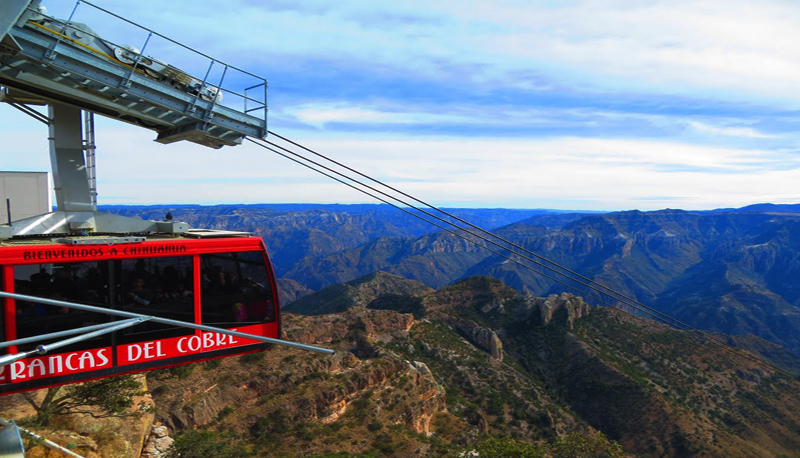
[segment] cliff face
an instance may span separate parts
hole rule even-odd
[[[329,449],[331,438],[320,432],[318,440],[302,432],[302,445],[295,436],[295,427],[339,432],[347,429],[347,437],[364,438],[363,442],[355,439],[347,448],[353,452],[364,452],[372,447],[369,437],[391,426],[425,436],[431,432],[433,417],[446,411],[445,393],[425,363],[399,357],[386,349],[386,345],[399,339],[406,339],[415,322],[411,315],[361,308],[340,314],[315,317],[297,317],[287,314],[285,328],[288,339],[309,344],[324,343],[337,349],[334,356],[319,356],[278,346],[267,352],[198,365],[192,372],[179,377],[168,371],[150,376],[158,405],[170,407],[159,412],[158,419],[175,431],[199,428],[230,430],[249,439],[254,449],[295,456],[317,453]],[[403,449],[426,444],[398,442],[396,446]]]
[[[551,295],[546,298],[541,298],[530,295],[526,295],[524,308],[520,319],[536,317],[541,325],[547,325],[555,320],[559,324],[567,327],[572,330],[576,320],[588,315],[590,311],[590,306],[580,298],[568,293],[563,293],[560,295]]]
[[[760,454],[780,456],[797,446],[800,438],[794,434],[765,434],[783,421],[800,425],[800,417],[791,412],[799,401],[792,392],[797,382],[765,369],[750,360],[704,348],[680,332],[663,329],[647,321],[609,309],[593,310],[580,298],[566,293],[542,298],[518,292],[489,277],[472,277],[417,299],[384,301],[385,308],[412,309],[415,317],[409,328],[393,332],[393,338],[375,345],[407,360],[424,362],[439,384],[445,387],[447,413],[464,422],[454,440],[469,440],[481,434],[512,434],[530,440],[581,430],[581,421],[621,442],[629,451],[643,456],[754,456]],[[759,338],[751,337],[740,345],[780,355],[786,362],[793,359]],[[756,420],[758,409],[773,413]],[[304,320],[319,320],[326,315],[303,318],[303,326],[310,324]],[[353,307],[348,311],[355,314],[360,307]],[[733,402],[728,394],[737,393]]]
[[[316,205],[266,204],[262,205],[234,205],[204,206],[192,205],[139,207],[133,206],[103,206],[100,210],[144,219],[163,220],[167,212],[172,213],[176,221],[184,221],[194,228],[237,230],[252,232],[264,239],[271,254],[278,276],[282,277],[297,264],[360,246],[382,237],[418,237],[436,231],[435,227],[386,205]],[[482,227],[495,228],[539,214],[547,215],[551,212],[541,210],[482,209],[451,209],[452,212]],[[357,275],[322,284],[303,283],[315,289],[335,283],[351,280],[361,275]]]
[[[145,413],[141,415],[123,418],[97,416],[99,411],[91,407],[81,408],[89,413],[77,413],[55,417],[48,428],[37,425],[34,420],[36,412],[20,393],[0,397],[0,417],[15,420],[23,426],[40,435],[62,446],[73,449],[86,458],[123,458],[138,457],[150,434],[154,419],[154,413]],[[40,458],[59,457],[64,456],[62,452],[49,449],[33,440],[26,440],[26,457]],[[152,397],[148,394],[134,399],[134,410],[138,410],[138,404],[153,405]],[[47,390],[37,390],[28,393],[35,403],[40,403]],[[144,383],[145,375],[137,375],[137,380]]]
[[[479,348],[486,351],[490,354],[492,362],[499,363],[503,361],[503,347],[502,342],[497,334],[490,329],[482,327],[473,321],[452,318],[445,321],[455,330],[466,337],[470,342]]]
[[[642,213],[637,211],[581,216],[570,219],[564,216],[555,225],[545,217],[536,217],[498,229],[496,233],[502,237],[640,301],[675,315],[695,327],[738,335],[753,333],[800,354],[800,291],[796,279],[800,272],[800,217],[795,214],[737,213],[694,213],[674,210]],[[384,238],[321,257],[308,257],[286,274],[313,287],[344,281],[381,269],[440,288],[469,276],[486,275],[499,279],[508,286],[540,296],[564,292],[562,285],[496,255],[477,250],[475,246],[446,232],[412,238]]]

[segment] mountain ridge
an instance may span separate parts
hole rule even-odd
[[[649,212],[631,211],[596,214],[543,213],[536,215],[515,214],[516,221],[498,226],[496,234],[661,311],[675,315],[692,326],[726,333],[757,334],[800,354],[800,319],[800,287],[794,279],[800,275],[800,215],[792,213],[764,213],[748,211],[688,211],[669,209]],[[174,212],[176,219],[184,215],[191,224],[217,228],[248,230],[264,238],[272,256],[277,275],[293,281],[283,299],[287,302],[329,285],[343,283],[379,270],[426,283],[436,289],[473,275],[490,275],[517,289],[541,295],[565,292],[568,288],[453,235],[432,230],[407,215],[392,215],[390,211],[350,213],[319,210],[288,212],[253,207],[221,206],[208,209],[190,207],[186,214]],[[158,215],[164,208],[126,209],[127,214]],[[500,223],[496,213],[487,213],[484,220]],[[577,293],[591,299],[579,285]]]

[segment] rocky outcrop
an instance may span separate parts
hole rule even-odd
[[[141,458],[165,458],[168,454],[174,442],[173,438],[169,436],[169,429],[165,426],[160,425],[156,426],[153,426],[148,440],[141,454]]]
[[[521,319],[535,319],[540,325],[546,325],[555,322],[566,326],[572,330],[575,320],[587,316],[591,307],[581,298],[568,293],[563,293],[560,295],[551,295],[546,298],[535,297],[530,295],[525,297],[525,305],[520,311]]]
[[[446,410],[445,395],[444,390],[437,384],[431,371],[425,363],[414,361],[409,363],[408,367],[415,372],[413,382],[418,389],[416,397],[416,402],[406,406],[403,412],[403,417],[407,428],[418,433],[429,435],[430,431],[431,420],[435,414]]]
[[[59,445],[63,446],[85,458],[102,458],[101,450],[96,441],[90,437],[86,436],[70,431],[54,431],[48,434],[40,434],[46,439]],[[43,444],[33,440],[30,440],[27,445],[25,456],[27,458],[62,458],[66,456],[62,451],[49,448]]]
[[[227,421],[230,428],[245,428],[257,418],[282,418],[289,424],[321,423],[330,424],[355,415],[363,415],[365,402],[373,403],[376,414],[387,424],[400,424],[412,431],[422,434],[430,433],[433,416],[446,410],[445,393],[427,366],[420,362],[407,362],[378,343],[407,337],[414,322],[413,315],[390,311],[356,308],[339,315],[309,316],[284,315],[288,340],[336,348],[336,355],[311,358],[307,352],[277,347],[268,352],[221,361],[221,367],[210,371],[196,369],[184,380],[154,378],[153,383],[164,388],[159,389],[159,404],[171,406],[158,417],[170,429],[180,430],[208,427]],[[242,361],[259,360],[255,364]]]
[[[116,417],[105,417],[91,406],[87,406],[85,410],[92,413],[77,413],[54,416],[49,428],[32,427],[32,431],[64,447],[71,448],[77,453],[88,458],[102,457],[107,458],[131,458],[139,455],[149,435],[154,418],[154,413],[148,412],[130,416]],[[22,394],[3,396],[0,405],[0,417],[17,420],[36,415],[31,405],[23,400]],[[26,456],[35,458],[44,457],[63,457],[63,453],[48,449],[37,444]],[[137,412],[140,405],[153,406],[153,401],[149,393],[134,399],[133,407]],[[37,404],[44,397],[47,389],[29,392],[28,394]],[[134,376],[147,389],[145,376],[141,374]]]
[[[423,302],[427,313],[431,315],[442,314],[446,315],[452,313],[454,309],[466,309],[478,311],[484,315],[490,314],[503,315],[508,312],[507,306],[518,296],[519,292],[505,285],[498,280],[487,276],[475,276],[462,280],[425,297]]]
[[[117,418],[96,418],[90,414],[79,414],[71,415],[63,419],[65,428],[84,436],[95,438],[104,458],[128,458],[139,454],[149,436],[154,419],[154,413],[148,412],[137,416]],[[134,409],[138,409],[139,404],[153,406],[153,400],[149,393],[134,400]],[[134,377],[147,389],[145,374],[139,374]]]
[[[468,339],[472,343],[478,347],[489,352],[492,362],[502,362],[503,356],[503,346],[502,342],[496,333],[490,329],[482,327],[473,321],[456,319],[451,318],[447,320],[447,323]]]
[[[226,407],[238,405],[251,399],[252,395],[245,387],[237,384],[225,384],[213,383],[209,386],[199,385],[185,393],[183,402],[180,408],[174,409],[164,421],[168,424],[171,429],[191,429],[207,425],[217,419],[219,412]]]
[[[278,411],[294,424],[306,422],[318,422],[328,424],[336,421],[353,409],[354,401],[361,399],[367,394],[388,392],[398,379],[408,380],[406,387],[409,401],[393,415],[396,420],[415,432],[427,434],[430,430],[430,422],[434,415],[445,410],[445,394],[443,389],[437,384],[428,368],[422,363],[410,363],[385,355],[377,362],[363,361],[346,352],[341,352],[298,370],[294,370],[281,377],[254,378],[250,376],[239,385],[227,386],[221,384],[197,391],[198,380],[193,377],[177,384],[172,388],[182,394],[164,400],[172,405],[172,411],[161,416],[162,421],[172,429],[190,429],[203,426],[222,418],[223,409],[231,411],[241,408],[264,410],[259,416],[269,416],[271,412]],[[341,374],[346,382],[327,385],[298,396],[280,397],[275,395],[276,391],[295,390],[306,381],[319,380],[322,384],[331,374]],[[207,378],[208,374],[197,372],[198,377]],[[269,400],[259,409],[259,400]],[[289,351],[281,351],[284,358]],[[376,394],[373,399],[382,397]]]
[[[363,337],[369,340],[376,339],[385,341],[394,335],[409,332],[415,321],[413,315],[384,310],[355,308],[341,314],[316,316],[318,317],[292,316],[284,322],[284,332],[289,340],[307,344],[315,344],[343,339],[353,331],[354,325],[362,327]]]

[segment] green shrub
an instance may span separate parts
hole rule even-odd
[[[397,450],[397,446],[394,442],[391,435],[385,433],[381,433],[376,436],[372,444],[373,448],[385,455],[388,455],[393,453]]]
[[[223,408],[218,412],[217,419],[220,420],[226,417],[235,411],[235,409],[229,406],[226,406]]]
[[[173,447],[168,454],[168,458],[206,458],[210,457],[219,458],[246,458],[251,456],[243,446],[230,434],[211,431],[186,430],[175,439]]]
[[[167,392],[170,390],[170,386],[168,384],[164,384],[164,385],[159,386],[152,390],[150,392],[152,396],[158,396]]]
[[[578,434],[570,434],[559,439],[549,447],[552,458],[622,458],[625,456],[620,445],[614,441],[610,441],[601,432],[596,436],[585,436]]]
[[[493,438],[482,442],[478,446],[476,450],[481,458],[545,458],[545,451],[533,444],[517,441],[510,438]]]
[[[247,353],[239,357],[239,362],[242,364],[254,364],[263,360],[266,353],[258,351],[260,352]]]
[[[204,367],[205,370],[210,371],[215,369],[219,367],[222,361],[220,357],[217,359],[209,360],[205,362]]]

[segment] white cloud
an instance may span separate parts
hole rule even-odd
[[[700,132],[709,134],[727,136],[757,139],[771,139],[778,138],[780,136],[761,133],[754,129],[746,127],[719,127],[700,122],[693,121],[688,123],[692,128]]]
[[[207,7],[190,0],[125,2],[120,0],[105,0],[101,5],[222,59],[266,75],[275,56],[336,60],[357,67],[460,83],[470,82],[485,88],[550,88],[552,82],[604,91],[675,93],[704,98],[746,100],[795,107],[800,101],[795,88],[800,72],[800,4],[776,0],[757,2],[734,0],[724,2],[681,0],[666,2],[640,2],[605,0],[575,0],[563,2],[522,2],[510,0],[494,2],[440,0],[401,2],[306,2],[288,5],[233,0],[210,15]],[[530,81],[519,77],[520,72],[545,76],[549,81]]]
[[[386,104],[378,104],[372,105],[344,101],[336,103],[311,103],[292,106],[280,110],[280,117],[292,117],[303,123],[323,129],[327,124],[342,123],[371,127],[378,125],[433,125],[437,124],[464,125],[500,125],[509,127],[520,126],[560,126],[584,124],[591,121],[587,117],[573,111],[471,106],[461,104],[449,107],[445,106]]]
[[[791,201],[800,198],[796,184],[800,179],[800,168],[790,168],[793,153],[700,146],[676,142],[593,138],[514,139],[439,137],[414,137],[380,134],[352,136],[327,132],[284,132],[288,137],[425,200],[443,205],[480,206],[549,207],[580,209],[652,209],[667,206],[691,209],[736,206],[762,201]],[[98,122],[98,167],[100,202],[132,204],[178,203],[340,202],[371,202],[366,196],[250,144],[216,151],[184,142],[171,145],[153,143],[154,133],[100,118]],[[47,170],[48,153],[44,128],[18,120],[19,130],[6,130],[0,152],[13,160],[15,170]],[[9,110],[0,111],[4,119]]]
[[[264,3],[252,0],[232,0],[209,15],[209,6],[186,0],[168,2],[99,0],[99,4],[215,56],[265,76],[286,62],[332,60],[344,70],[459,87],[465,98],[439,103],[434,95],[401,95],[376,102],[318,91],[313,99],[295,106],[271,106],[277,112],[326,131],[288,133],[364,171],[397,184],[412,193],[443,204],[613,209],[654,208],[670,201],[683,208],[706,208],[798,199],[797,138],[742,114],[749,105],[775,110],[795,107],[800,101],[796,86],[800,71],[800,4],[776,1],[689,1],[653,2],[582,0],[543,3],[520,1],[340,2]],[[165,146],[152,143],[152,132],[108,121],[99,122],[98,167],[101,203],[363,201],[365,197],[251,145],[214,151],[186,143]],[[424,124],[437,125],[559,127],[589,124],[598,130],[576,137],[538,138],[519,133],[517,139],[477,137],[478,127],[467,137],[424,137],[394,134],[335,134],[326,130],[333,123],[363,124],[375,129]],[[16,113],[0,111],[4,127],[2,146],[8,168],[18,170],[48,169],[46,130]],[[546,101],[534,108],[510,99],[484,106],[481,97],[510,88],[528,90],[533,94],[612,94],[596,104],[574,109],[575,103],[548,108]],[[697,99],[720,116],[674,114],[658,105],[675,94]],[[664,129],[664,138],[634,139],[639,132],[622,132],[626,122],[648,123]],[[640,94],[644,114],[612,108],[615,94]],[[158,48],[156,39],[148,52],[183,67],[171,48]],[[104,34],[118,33],[107,23],[85,20]],[[120,36],[138,46],[145,37],[120,31]],[[730,101],[744,102],[737,113],[725,112]],[[53,2],[66,16],[73,2]]]

